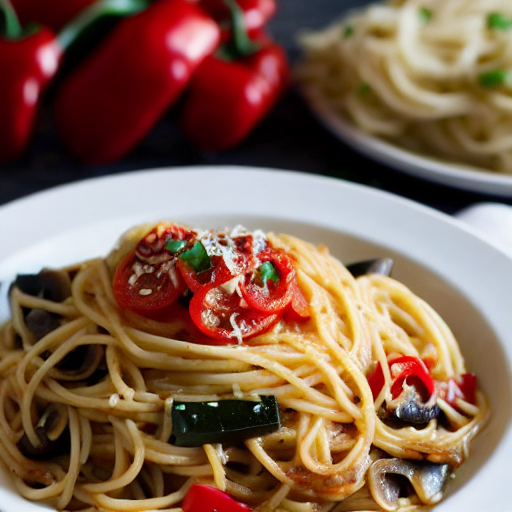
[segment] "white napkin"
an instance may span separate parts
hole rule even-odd
[[[488,202],[482,202],[467,207],[456,213],[454,216],[465,223],[469,225],[485,239],[512,257],[512,206],[500,203]]]

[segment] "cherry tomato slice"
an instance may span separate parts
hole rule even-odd
[[[189,310],[192,320],[203,333],[214,339],[222,341],[226,344],[237,343],[240,336],[245,339],[264,332],[277,322],[280,317],[276,314],[268,314],[249,308],[242,307],[241,299],[236,291],[231,292],[221,285],[203,286],[194,294],[190,302]]]
[[[186,285],[179,273],[171,268],[173,264],[170,260],[166,262],[151,265],[139,260],[133,252],[120,261],[114,275],[112,287],[115,299],[121,309],[126,309],[147,317],[157,319],[165,315],[173,304],[186,290]]]
[[[282,312],[292,300],[293,292],[292,283],[295,277],[295,270],[289,258],[284,252],[268,249],[258,254],[258,258],[262,264],[268,262],[272,264],[276,271],[277,275],[277,282],[271,279],[267,279],[263,283],[259,278],[260,284],[254,280],[248,280],[240,286],[242,295],[250,307],[262,312],[271,314]]]
[[[293,321],[299,321],[304,320],[310,317],[310,313],[309,304],[303,294],[298,285],[297,281],[294,279],[291,284],[292,294],[292,299],[285,312],[287,318]]]
[[[211,258],[212,264],[211,268],[197,273],[185,260],[178,259],[176,267],[179,273],[190,290],[195,293],[202,287],[208,285],[219,284],[227,281],[233,277],[229,270],[225,264],[223,258],[218,256],[214,256]]]

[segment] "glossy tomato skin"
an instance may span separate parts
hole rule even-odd
[[[173,305],[186,290],[186,284],[176,271],[174,277],[170,277],[169,271],[164,268],[165,263],[157,265],[148,265],[144,272],[145,263],[139,260],[134,253],[130,253],[121,261],[116,270],[113,280],[113,293],[119,307],[153,319],[159,319],[165,316]],[[137,268],[141,269],[142,273],[137,277]]]
[[[277,271],[278,277],[277,284],[270,280],[265,283],[258,284],[253,281],[247,280],[241,287],[241,291],[244,298],[250,307],[265,313],[281,313],[291,301],[293,290],[291,284],[295,277],[295,270],[290,260],[284,252],[267,249],[257,256],[261,263],[270,262]]]
[[[192,319],[197,327],[205,334],[226,344],[230,344],[239,342],[233,323],[237,325],[243,338],[246,339],[265,332],[279,320],[280,316],[276,314],[268,314],[243,306],[241,299],[236,292],[230,294],[221,286],[210,285],[201,287],[191,299],[189,311]]]

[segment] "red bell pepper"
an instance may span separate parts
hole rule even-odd
[[[54,76],[58,68],[62,53],[54,33],[49,28],[39,28],[29,33],[25,33],[8,1],[0,0],[0,8],[3,12],[6,20],[4,33],[0,37],[0,163],[10,161],[18,157],[26,147],[32,134],[41,96],[47,86]]]
[[[439,396],[454,408],[458,409],[457,403],[457,399],[461,399],[469,403],[474,404],[476,400],[477,379],[475,374],[471,373],[466,373],[461,375],[458,379],[451,378],[446,382],[436,382],[436,386]]]
[[[190,93],[183,107],[182,118],[183,129],[192,142],[202,149],[214,151],[226,150],[239,144],[266,115],[273,107],[287,86],[289,79],[289,68],[284,50],[278,45],[267,40],[260,50],[253,54],[231,62],[216,56],[209,56],[199,68],[191,83]]]
[[[216,151],[229,149],[241,142],[272,108],[286,88],[289,81],[289,67],[284,50],[261,32],[258,38],[253,40],[249,36],[243,11],[240,6],[240,0],[224,0],[231,12],[231,37],[222,52],[209,56],[199,68],[191,83],[190,92],[182,110],[182,124],[185,132],[193,143],[202,149]]]
[[[107,163],[122,157],[142,139],[166,110],[178,97],[203,59],[215,50],[220,40],[220,30],[216,22],[197,6],[184,0],[160,0],[138,14],[120,21],[99,47],[65,80],[57,93],[54,112],[56,126],[69,150],[84,162],[92,164]]]
[[[251,508],[247,505],[236,501],[226,493],[212,487],[206,485],[196,484],[192,484],[182,503],[183,512],[250,512]]]
[[[404,384],[414,385],[418,393],[422,394],[425,402],[435,391],[435,385],[433,380],[429,373],[428,369],[422,360],[416,357],[404,355],[396,357],[388,361],[392,380],[390,391],[393,399],[397,398],[402,393]],[[374,399],[378,396],[384,384],[384,375],[380,362],[373,371],[366,376],[371,389]]]
[[[23,24],[33,22],[47,26],[55,31],[59,30],[82,10],[98,0],[11,0],[14,8],[20,20]]]

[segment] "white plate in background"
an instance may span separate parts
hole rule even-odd
[[[106,254],[123,231],[137,223],[167,219],[202,227],[222,228],[240,223],[251,229],[259,228],[290,233],[315,243],[324,243],[345,263],[373,257],[390,256],[395,259],[394,277],[403,282],[438,310],[452,328],[460,344],[469,369],[475,372],[490,400],[492,417],[488,426],[471,446],[471,457],[458,471],[447,498],[435,508],[435,512],[510,512],[512,505],[510,486],[510,465],[512,450],[512,259],[475,234],[460,221],[409,200],[367,187],[335,179],[285,171],[236,167],[191,167],[172,169],[146,170],[84,181],[56,188],[21,199],[0,207],[0,319],[8,317],[6,295],[9,281],[19,272],[37,272],[43,266],[54,267]],[[5,512],[39,512],[48,508],[24,501],[13,489],[7,473],[0,472],[0,511]]]
[[[303,87],[301,91],[313,113],[326,129],[338,138],[365,156],[390,167],[410,175],[441,184],[468,191],[504,197],[512,197],[512,175],[494,172],[489,170],[464,164],[456,164],[425,156],[406,150],[368,133],[356,126],[333,109],[327,100],[319,93],[315,87]]]

